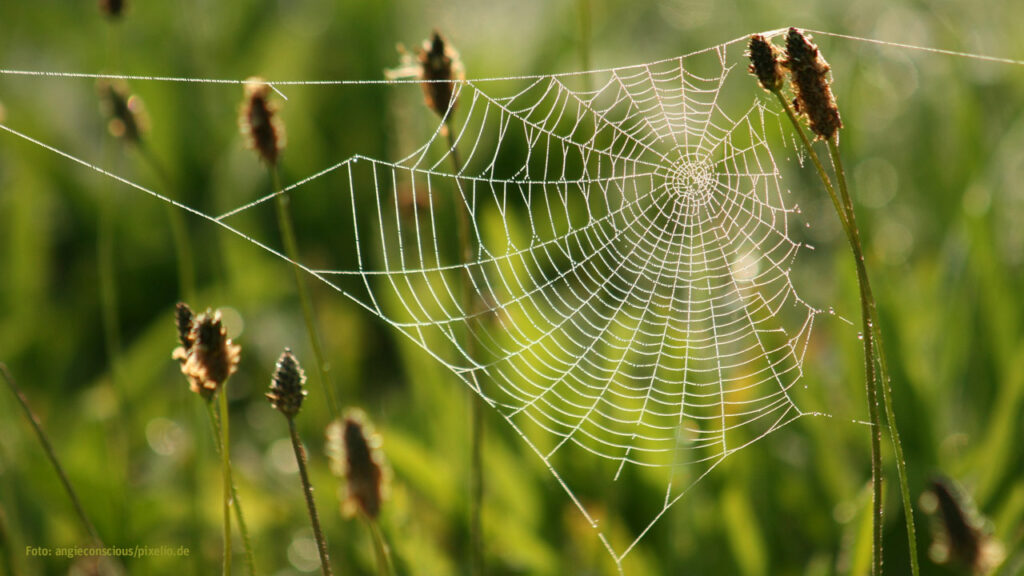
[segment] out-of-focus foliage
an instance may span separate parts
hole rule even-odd
[[[1024,67],[934,55],[819,36],[845,123],[842,139],[885,330],[895,401],[915,496],[935,471],[959,479],[1008,551],[1004,575],[1022,570],[1024,391]],[[219,570],[220,475],[206,412],[171,358],[178,273],[166,205],[3,132],[0,136],[0,358],[19,379],[102,536],[110,545],[189,546],[191,558],[124,559],[131,573],[213,573]],[[792,25],[1022,59],[1021,6],[1014,2],[920,4],[877,0],[832,4],[690,0],[650,2],[339,2],[329,0],[132,2],[117,21],[104,17],[93,2],[0,2],[0,68],[244,79],[378,79],[399,61],[394,44],[417,45],[436,26],[459,48],[469,78],[571,71],[580,68],[579,10],[586,5],[592,25],[590,62],[602,68],[671,57],[759,31]],[[870,552],[868,429],[849,421],[867,419],[856,330],[832,315],[820,316],[802,382],[834,418],[805,418],[730,458],[671,509],[624,562],[627,574],[864,574]],[[338,486],[322,455],[327,414],[287,264],[191,215],[186,220],[199,277],[195,308],[222,307],[233,339],[243,347],[241,369],[231,380],[232,457],[260,573],[282,575],[315,571],[317,559],[283,419],[263,399],[278,354],[290,346],[307,367],[310,393],[296,422],[311,454],[310,470],[337,573],[373,573],[373,555],[366,527],[339,514]],[[340,403],[362,407],[375,422],[394,475],[381,518],[400,574],[457,574],[468,570],[469,395],[450,372],[387,326],[323,285],[311,285]],[[135,82],[130,87],[145,102],[149,124],[143,152],[109,137],[93,80],[0,76],[0,96],[8,125],[213,215],[269,192],[269,178],[236,131],[241,86]],[[610,574],[615,566],[592,530],[542,464],[495,413],[486,422],[485,550],[493,574]],[[437,126],[416,85],[289,88],[280,112],[289,136],[281,162],[286,184],[357,153],[394,161],[418,147]],[[25,546],[72,546],[86,543],[56,478],[9,393],[0,393],[0,498],[5,526],[2,553],[22,574],[66,574],[70,560],[26,556]],[[856,321],[857,283],[831,207],[814,177],[780,141],[779,158],[817,250],[804,254],[795,271],[797,287],[810,302]],[[626,478],[597,505],[609,511],[606,532],[626,538],[642,527],[630,504],[655,497],[641,478]],[[897,575],[907,566],[905,536],[895,490],[888,491],[885,564]],[[104,242],[112,242],[117,333],[105,335],[100,274]],[[302,251],[312,263],[346,261],[341,246],[316,243],[320,230],[306,229]],[[299,228],[314,216],[322,206],[310,201],[294,206]],[[724,95],[736,103],[764,96],[751,77],[749,92]],[[565,463],[569,474],[585,479],[593,462]],[[313,184],[324,203],[337,200],[329,186]],[[924,559],[927,574],[955,573]],[[274,220],[247,222],[274,235]],[[927,551],[929,536],[921,517],[921,549]]]

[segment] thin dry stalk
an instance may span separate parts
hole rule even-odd
[[[783,62],[777,49],[760,35],[752,36],[750,43],[751,73],[757,76],[761,86],[776,96],[809,155],[829,195],[844,230],[855,261],[860,292],[866,388],[869,416],[872,425],[871,454],[873,501],[873,574],[880,575],[883,571],[883,530],[882,513],[883,507],[881,445],[882,428],[878,407],[878,389],[881,385],[890,437],[894,450],[908,536],[912,575],[917,576],[919,572],[916,543],[916,534],[903,453],[890,397],[889,378],[875,301],[868,276],[863,249],[845,174],[838,147],[838,132],[842,125],[838,109],[827,76],[830,70],[817,48],[798,30],[791,28],[787,36],[787,57]],[[796,94],[795,102],[817,137],[827,142],[839,190],[838,194],[795,110],[783,93],[782,67],[789,69]]]
[[[27,399],[21,391],[5,363],[0,363],[0,372],[3,378],[23,409],[44,451],[54,468],[62,484],[72,503],[78,518],[95,545],[102,547],[103,543],[95,527],[89,519],[70,481],[58,459],[54,450],[38,418],[29,406]]]

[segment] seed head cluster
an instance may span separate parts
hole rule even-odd
[[[188,378],[191,390],[207,400],[211,399],[215,393],[237,369],[240,359],[241,348],[228,337],[219,311],[207,311],[196,316],[186,304],[182,303],[176,307],[176,318],[179,340],[182,345],[173,350],[172,357],[180,362],[182,373]]]
[[[784,83],[783,69],[781,65],[782,57],[780,51],[763,36],[758,34],[751,37],[748,47],[748,56],[751,62],[748,71],[756,76],[760,85],[767,91],[775,92],[781,89]]]
[[[805,34],[795,28],[789,28],[786,38],[785,58],[780,54],[779,50],[762,35],[751,36],[747,54],[751,61],[748,70],[758,78],[758,82],[765,90],[779,94],[784,84],[783,70],[788,70],[795,97],[794,104],[797,112],[805,116],[811,130],[818,139],[830,140],[842,126],[838,107],[830,87],[829,73],[830,68],[818,49]]]
[[[356,409],[349,409],[343,418],[330,424],[327,430],[327,450],[332,472],[347,481],[342,507],[343,513],[349,517],[359,512],[372,520],[378,517],[386,488],[387,470],[383,454],[380,448],[380,438],[373,430],[364,413]]]
[[[179,341],[185,351],[191,349],[193,342],[192,330],[194,323],[195,316],[189,305],[183,302],[180,302],[176,305],[175,316]]]
[[[830,87],[828,75],[830,67],[821,55],[819,49],[801,32],[795,28],[790,28],[786,38],[786,57],[785,66],[791,71],[793,84],[798,110],[807,117],[811,130],[819,139],[830,140],[842,126],[838,108]]]
[[[921,508],[932,517],[933,541],[928,554],[937,564],[952,564],[965,567],[973,574],[989,574],[1004,558],[1005,553],[1000,542],[994,539],[986,528],[986,521],[979,513],[968,495],[950,479],[939,476],[929,480],[929,488],[921,498]]]
[[[107,128],[111,135],[128,143],[137,144],[141,142],[142,136],[148,126],[148,121],[142,101],[137,95],[131,94],[126,85],[119,82],[101,81],[96,85],[102,111],[107,120]]]
[[[432,37],[424,43],[417,53],[417,60],[420,69],[419,75],[427,106],[437,114],[443,118],[454,110],[457,102],[453,98],[455,82],[464,79],[464,74],[460,58],[456,50],[450,46],[438,32],[434,31]]]
[[[117,18],[122,15],[126,7],[127,0],[99,0],[98,5],[101,12],[105,15],[111,18]]]
[[[307,393],[303,388],[306,378],[304,372],[294,355],[289,349],[285,349],[279,358],[276,365],[269,391],[266,395],[272,406],[288,418],[293,418],[300,411],[302,403]]]
[[[276,105],[270,101],[270,87],[262,78],[252,77],[245,82],[245,97],[239,112],[239,127],[242,134],[246,139],[248,148],[255,150],[262,160],[271,166],[276,166],[281,152],[285,145],[284,125],[276,115],[277,109]]]

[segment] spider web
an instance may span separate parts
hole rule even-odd
[[[371,210],[377,219],[374,233],[356,233],[357,269],[315,271],[324,278],[358,275],[363,286],[348,294],[438,358],[501,414],[551,470],[593,525],[600,525],[559,473],[558,454],[579,449],[616,464],[605,480],[613,483],[627,467],[656,468],[665,497],[651,524],[692,485],[729,455],[805,414],[791,397],[817,310],[799,298],[790,279],[790,266],[803,245],[789,235],[792,212],[767,140],[765,122],[778,120],[763,108],[755,86],[741,65],[738,75],[724,45],[681,58],[587,74],[592,90],[571,89],[572,76],[456,83],[453,97],[464,115],[451,138],[468,167],[452,174],[452,150],[441,127],[423,147],[397,163],[355,157],[343,166],[355,228],[360,224],[359,211]],[[473,258],[465,263],[444,246],[454,209],[470,214]],[[719,100],[729,77],[739,77],[753,101],[736,112],[724,109]],[[618,550],[603,532],[604,543],[618,563],[640,538]],[[474,298],[468,310],[460,291],[468,278]]]
[[[766,125],[779,119],[763,105],[754,81],[745,72],[740,40],[656,63],[583,73],[452,82],[457,115],[450,146],[443,120],[425,145],[395,163],[356,155],[276,193],[214,217],[162,198],[212,221],[285,258],[266,241],[247,231],[245,215],[284,191],[301,203],[312,182],[326,179],[340,202],[330,214],[338,230],[355,231],[337,243],[338,254],[354,254],[354,265],[332,270],[294,263],[361,305],[434,356],[500,413],[547,466],[598,533],[617,565],[676,501],[725,458],[806,414],[792,398],[817,310],[799,297],[790,278],[791,265],[804,245],[790,235],[794,212],[768,141]],[[606,463],[601,480],[609,490],[620,475],[641,469],[657,478],[665,494],[646,526],[631,542],[615,543],[560,470],[567,453],[582,451]],[[473,258],[465,263],[456,249],[456,211],[468,214]],[[7,130],[150,194],[156,193],[4,126]],[[722,96],[732,81],[750,99],[741,107],[726,106]],[[472,305],[461,296],[465,281],[471,285]]]

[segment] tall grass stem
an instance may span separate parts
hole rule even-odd
[[[863,301],[869,318],[869,326],[874,339],[880,371],[878,380],[885,411],[890,440],[893,448],[899,486],[905,518],[912,574],[917,576],[920,571],[918,560],[915,522],[906,469],[906,464],[891,397],[891,378],[882,339],[882,335],[876,303],[868,276],[854,210],[836,136],[828,140],[828,146],[839,188],[855,244],[855,256],[857,260]],[[869,335],[865,332],[865,342]]]
[[[235,519],[238,525],[238,530],[241,535],[246,556],[247,566],[250,576],[255,576],[255,561],[247,524],[244,516],[241,502],[238,496],[237,487],[232,473],[230,487]],[[222,434],[219,415],[211,402],[205,402],[214,434],[216,454],[222,455]]]
[[[229,419],[227,392],[227,381],[220,386],[219,394],[221,459],[223,482],[223,572],[224,576],[231,576],[232,547],[231,530],[232,478],[230,460]]]
[[[338,418],[339,410],[329,378],[328,371],[315,321],[315,316],[311,297],[302,272],[297,264],[299,260],[298,247],[292,219],[290,212],[288,194],[282,191],[278,167],[275,165],[270,167],[271,182],[274,191],[278,193],[275,201],[278,223],[285,249],[286,256],[291,260],[299,299],[309,339],[315,356],[318,374],[329,410],[332,421]]]
[[[471,402],[471,438],[470,519],[470,556],[471,574],[478,575],[484,574],[484,563],[482,517],[484,483],[483,460],[484,427],[483,422],[485,404],[479,392],[479,385],[473,371],[474,387]],[[471,362],[475,361],[476,349],[473,331],[476,303],[470,271],[468,265],[473,259],[468,207],[464,210],[459,201],[460,195],[453,195],[453,203],[458,223],[458,231],[461,261],[464,265],[464,275],[462,285],[463,310],[466,315],[466,326],[464,346],[466,354]],[[450,116],[445,125],[450,158],[456,179],[461,174],[462,166],[456,145],[452,122]]]
[[[0,373],[22,408],[38,439],[40,444],[55,470],[65,491],[71,500],[77,516],[82,525],[95,545],[103,547],[103,542],[95,527],[86,514],[85,510],[61,464],[39,420],[29,405],[27,399],[21,391],[5,363],[0,363]]]
[[[179,299],[186,302],[195,302],[196,288],[196,280],[195,267],[192,255],[191,243],[183,211],[176,206],[166,205],[165,209],[167,213],[172,235],[172,240],[175,247],[179,286]],[[172,179],[159,160],[145,142],[138,142],[137,147],[142,157],[156,175],[168,193],[174,188]]]
[[[852,215],[841,201],[831,180],[795,112],[779,89],[774,92],[799,136],[827,191],[842,225],[855,260],[860,292],[862,319],[862,333],[865,369],[865,382],[871,432],[872,515],[872,548],[873,554],[872,575],[879,576],[883,573],[883,481],[881,455],[881,424],[878,411],[877,376],[874,352],[874,334],[868,295],[871,287],[866,284],[867,277],[862,250],[855,221],[851,220]],[[845,186],[845,174],[840,185]]]
[[[370,517],[360,511],[360,514],[369,527],[374,546],[375,554],[377,558],[378,570],[380,576],[394,576],[394,571],[389,548],[385,540],[382,532],[376,519]]]
[[[307,457],[297,432],[293,417],[287,417],[289,427],[289,431],[299,470],[305,499],[310,517],[312,526],[317,544],[321,562],[321,568],[323,576],[331,576],[332,572],[325,538],[322,531],[314,499],[312,486],[309,480],[307,469]]]

